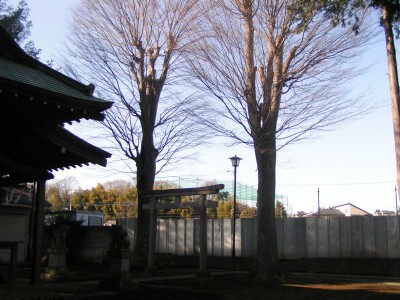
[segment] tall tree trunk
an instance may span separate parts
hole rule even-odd
[[[393,122],[395,143],[396,162],[397,176],[397,186],[400,187],[400,102],[399,85],[397,65],[393,31],[392,26],[392,16],[389,9],[387,1],[383,1],[382,14],[384,31],[385,31],[386,46],[387,52],[388,68],[390,87],[392,107]]]
[[[149,245],[150,211],[142,209],[146,201],[142,196],[142,191],[152,190],[154,186],[156,170],[156,164],[157,152],[154,146],[153,131],[152,126],[143,126],[143,136],[140,155],[139,154],[136,161],[137,173],[138,206],[138,212],[136,234],[136,239],[134,252],[135,254],[135,264],[139,265],[146,264],[147,260]]]
[[[278,275],[278,262],[276,233],[275,214],[275,179],[276,157],[276,143],[275,139],[276,123],[277,118],[273,117],[268,121],[262,119],[263,113],[256,100],[256,68],[254,62],[254,26],[253,21],[254,15],[253,0],[245,0],[241,9],[245,22],[246,68],[246,87],[245,94],[247,105],[249,118],[249,122],[255,147],[255,154],[258,172],[257,224],[257,246],[253,272],[257,279],[269,279]],[[271,104],[267,95],[263,95],[264,101],[263,105],[269,107],[275,113],[275,108],[270,106]],[[263,126],[267,126],[269,130],[264,130]],[[263,81],[263,85],[267,84]]]
[[[258,171],[258,188],[257,211],[257,242],[256,255],[253,269],[257,278],[262,279],[270,279],[276,277],[279,273],[276,229],[275,216],[275,187],[276,153],[276,143],[274,137],[270,137],[262,149],[256,146],[255,151],[256,160]]]
[[[136,233],[136,239],[134,252],[135,256],[135,260],[136,264],[140,265],[144,265],[147,263],[147,259],[149,244],[149,238],[150,234],[149,230],[150,226],[150,210],[143,210],[143,204],[146,204],[145,200],[142,196],[142,191],[149,190],[153,189],[154,184],[155,172],[155,160],[146,157],[141,155],[138,159],[137,168],[137,177],[138,199],[138,211]]]

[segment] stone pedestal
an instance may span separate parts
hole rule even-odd
[[[104,289],[113,290],[119,291],[127,289],[130,285],[130,254],[128,250],[111,250],[107,253],[108,259],[108,273],[106,278],[104,281],[100,281],[100,288]]]
[[[62,225],[55,228],[53,232],[52,242],[47,252],[48,254],[48,265],[45,273],[41,277],[45,280],[55,281],[59,281],[70,279],[71,275],[67,274],[66,257],[67,252],[68,254],[68,249],[66,248],[65,241],[66,236],[69,229],[68,226]]]
[[[48,250],[48,267],[46,268],[46,272],[51,273],[62,273],[67,271],[66,260],[66,254],[68,253],[68,249],[56,249],[51,248],[49,249]]]
[[[157,267],[146,267],[144,271],[144,275],[147,277],[151,277],[157,274],[158,272],[158,271]]]
[[[196,274],[196,278],[199,279],[207,279],[211,278],[211,272],[209,271],[197,271]]]
[[[130,254],[128,250],[120,250],[112,251],[112,250],[108,252],[109,262],[109,266],[108,271],[109,271],[107,279],[110,280],[125,280],[129,279],[130,265]]]
[[[66,264],[66,255],[68,252],[67,250],[63,251],[58,249],[49,249],[48,252],[49,260],[48,267],[45,269],[45,273],[41,273],[41,279],[49,281],[68,281],[72,279],[72,275],[68,271]]]
[[[130,268],[130,254],[128,249],[129,247],[129,240],[127,240],[127,234],[120,225],[113,225],[111,231],[111,245],[110,249],[107,253],[108,261],[108,273],[105,281],[100,281],[100,288],[104,289],[121,291],[119,290],[125,290],[129,288],[131,284],[129,280]]]

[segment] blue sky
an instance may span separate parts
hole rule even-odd
[[[287,196],[294,213],[299,210],[310,211],[317,209],[317,189],[320,188],[320,202],[323,207],[338,205],[349,202],[372,213],[377,209],[395,209],[395,194],[396,176],[393,131],[387,71],[387,64],[383,33],[379,38],[379,42],[366,52],[361,63],[371,65],[367,72],[352,83],[360,91],[366,91],[365,100],[381,108],[362,118],[328,132],[319,132],[311,139],[289,146],[278,153],[277,180],[277,193]],[[233,179],[232,168],[228,158],[236,154],[244,159],[238,169],[238,181],[256,186],[257,180],[256,166],[252,149],[241,147],[226,147],[215,143],[201,149],[198,162],[183,163],[176,169],[161,176],[177,180],[178,177],[206,180],[228,181]],[[62,53],[68,26],[67,20],[70,16],[70,8],[79,2],[78,0],[26,0],[31,10],[31,19],[34,25],[31,36],[37,47],[42,49],[42,60],[53,58],[57,61],[57,57]],[[78,170],[57,172],[55,177],[73,176],[77,177],[83,188],[89,188],[97,183],[116,178],[128,178],[123,176],[108,177],[98,168],[86,167]],[[75,133],[83,137],[78,125],[73,129]],[[11,5],[19,1],[10,1]],[[396,47],[400,47],[398,41]]]

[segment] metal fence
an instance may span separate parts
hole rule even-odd
[[[181,178],[178,177],[177,179],[163,179],[158,182],[163,182],[171,184],[179,188],[186,188],[206,186],[212,184],[224,184],[225,188],[220,192],[228,192],[233,198],[234,190],[234,180],[228,181],[207,181],[199,179]],[[257,197],[257,188],[251,185],[237,182],[236,190],[237,194],[237,201],[250,207],[256,207]],[[274,199],[281,202],[290,216],[292,215],[292,208],[286,195],[276,194]]]

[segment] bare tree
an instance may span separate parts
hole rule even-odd
[[[79,183],[77,179],[76,178],[72,176],[68,176],[58,180],[58,185],[60,189],[61,194],[61,198],[62,198],[64,203],[68,204],[69,208],[69,210],[72,210],[72,206],[71,197],[73,191],[78,188]]]
[[[167,165],[176,162],[201,142],[205,131],[192,115],[204,106],[189,91],[178,86],[181,63],[181,54],[193,40],[200,21],[196,10],[197,0],[84,0],[74,11],[74,17],[71,25],[69,71],[79,70],[86,81],[94,82],[98,88],[98,92],[101,97],[115,102],[112,109],[108,110],[104,124],[112,136],[113,143],[128,160],[133,161],[136,167],[137,186],[139,193],[138,223],[135,250],[138,255],[145,257],[147,253],[149,214],[142,209],[143,202],[139,191],[153,189],[155,175]]]
[[[313,20],[309,20],[309,12],[317,10],[322,11],[329,17],[332,24],[336,25],[340,24],[344,26],[351,26],[356,33],[363,29],[359,27],[357,22],[358,14],[358,10],[362,11],[366,8],[372,9],[379,12],[380,16],[380,24],[383,28],[385,36],[386,51],[388,66],[388,73],[392,110],[395,147],[397,179],[397,186],[400,186],[400,97],[399,76],[397,66],[396,49],[394,39],[400,37],[400,0],[336,0],[320,1],[298,0],[293,5],[294,10],[298,14],[299,18],[303,22],[305,26]]]
[[[130,181],[120,179],[117,179],[103,183],[104,188],[107,190],[116,189],[114,190],[124,191],[133,187],[134,187],[134,184]]]
[[[232,138],[235,142],[253,146],[258,170],[258,194],[257,205],[258,233],[256,257],[253,272],[257,277],[266,279],[277,276],[279,271],[275,221],[275,174],[277,150],[292,142],[305,138],[311,130],[321,130],[339,122],[344,121],[361,113],[359,99],[351,97],[350,88],[346,83],[356,74],[354,65],[350,64],[371,36],[368,30],[356,36],[335,28],[323,20],[322,14],[312,15],[314,22],[307,30],[301,30],[288,7],[292,1],[278,0],[213,0],[207,10],[202,31],[207,35],[186,54],[191,67],[190,71],[205,92],[213,97],[226,121],[219,124],[208,122],[220,134]]]
[[[67,209],[72,210],[72,204],[71,200],[72,192],[78,188],[79,183],[77,179],[73,176],[70,176],[55,180],[50,182],[46,186],[46,197],[49,202],[53,205],[53,210],[65,210]]]

